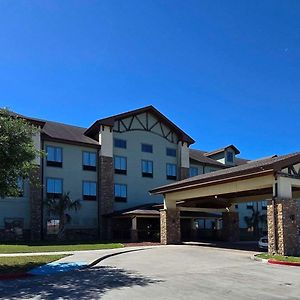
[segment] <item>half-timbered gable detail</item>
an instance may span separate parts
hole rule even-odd
[[[100,126],[108,126],[112,128],[116,132],[138,131],[140,130],[144,131],[148,131],[161,136],[173,143],[180,141],[189,145],[193,144],[195,141],[155,108],[152,106],[148,106],[143,108],[135,110],[99,120],[94,123],[91,127],[86,130],[85,135],[90,137],[95,138],[100,129]]]
[[[166,125],[164,121],[158,118],[149,112],[139,114],[135,114],[129,117],[123,119],[119,119],[114,122],[113,132],[121,133],[131,131],[146,131],[160,136],[168,140],[169,142],[177,144],[178,142],[178,136],[176,132],[171,128]]]

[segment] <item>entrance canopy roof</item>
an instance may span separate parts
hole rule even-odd
[[[196,208],[200,202],[202,207],[227,207],[231,203],[235,203],[247,201],[262,200],[266,199],[274,194],[274,185],[278,178],[288,179],[291,187],[296,191],[300,190],[300,152],[290,154],[281,156],[273,156],[268,158],[251,161],[242,165],[205,174],[193,177],[171,184],[156,188],[150,191],[151,194],[164,194],[165,199],[175,201],[182,206],[187,205],[191,206],[194,202]]]

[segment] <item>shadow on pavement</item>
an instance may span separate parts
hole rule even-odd
[[[217,248],[228,249],[246,251],[262,252],[266,252],[268,250],[263,250],[259,248],[258,247],[257,242],[236,242],[232,243],[228,242],[223,242],[202,241],[198,242],[186,242],[183,244],[188,245],[206,247]]]
[[[0,284],[0,299],[30,299],[35,297],[39,299],[56,299],[60,298],[65,299],[91,299],[98,298],[102,295],[111,290],[125,287],[140,286],[144,286],[161,282],[161,280],[149,278],[136,273],[117,268],[104,266],[102,267],[95,267],[70,273],[53,276],[47,276],[39,277],[23,280],[8,281]]]

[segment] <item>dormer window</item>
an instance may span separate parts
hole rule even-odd
[[[233,163],[234,157],[234,156],[233,152],[229,152],[229,150],[226,155],[226,158],[227,162],[232,163]]]

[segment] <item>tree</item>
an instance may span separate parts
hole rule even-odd
[[[34,162],[35,156],[40,156],[44,153],[36,148],[33,141],[33,136],[39,132],[38,128],[27,121],[19,117],[6,109],[0,109],[0,197],[11,196],[18,196],[19,192],[18,183],[18,178],[27,178],[32,182],[36,182],[36,178],[34,176],[34,171],[37,167]]]
[[[63,239],[64,237],[66,224],[70,223],[71,219],[71,216],[67,213],[65,212],[73,210],[76,211],[80,209],[81,208],[81,204],[79,200],[77,200],[73,201],[70,197],[69,192],[65,193],[58,198],[49,198],[45,200],[45,205],[47,208],[49,216],[53,217],[57,217],[59,220],[59,226],[58,239]]]
[[[252,215],[250,216],[245,216],[244,219],[248,227],[253,229],[253,235],[254,237],[258,237],[260,233],[259,226],[260,224],[265,225],[266,220],[266,216],[262,214],[260,214],[258,207],[258,203],[255,205],[257,206],[255,210],[254,206],[251,207],[252,213]]]

